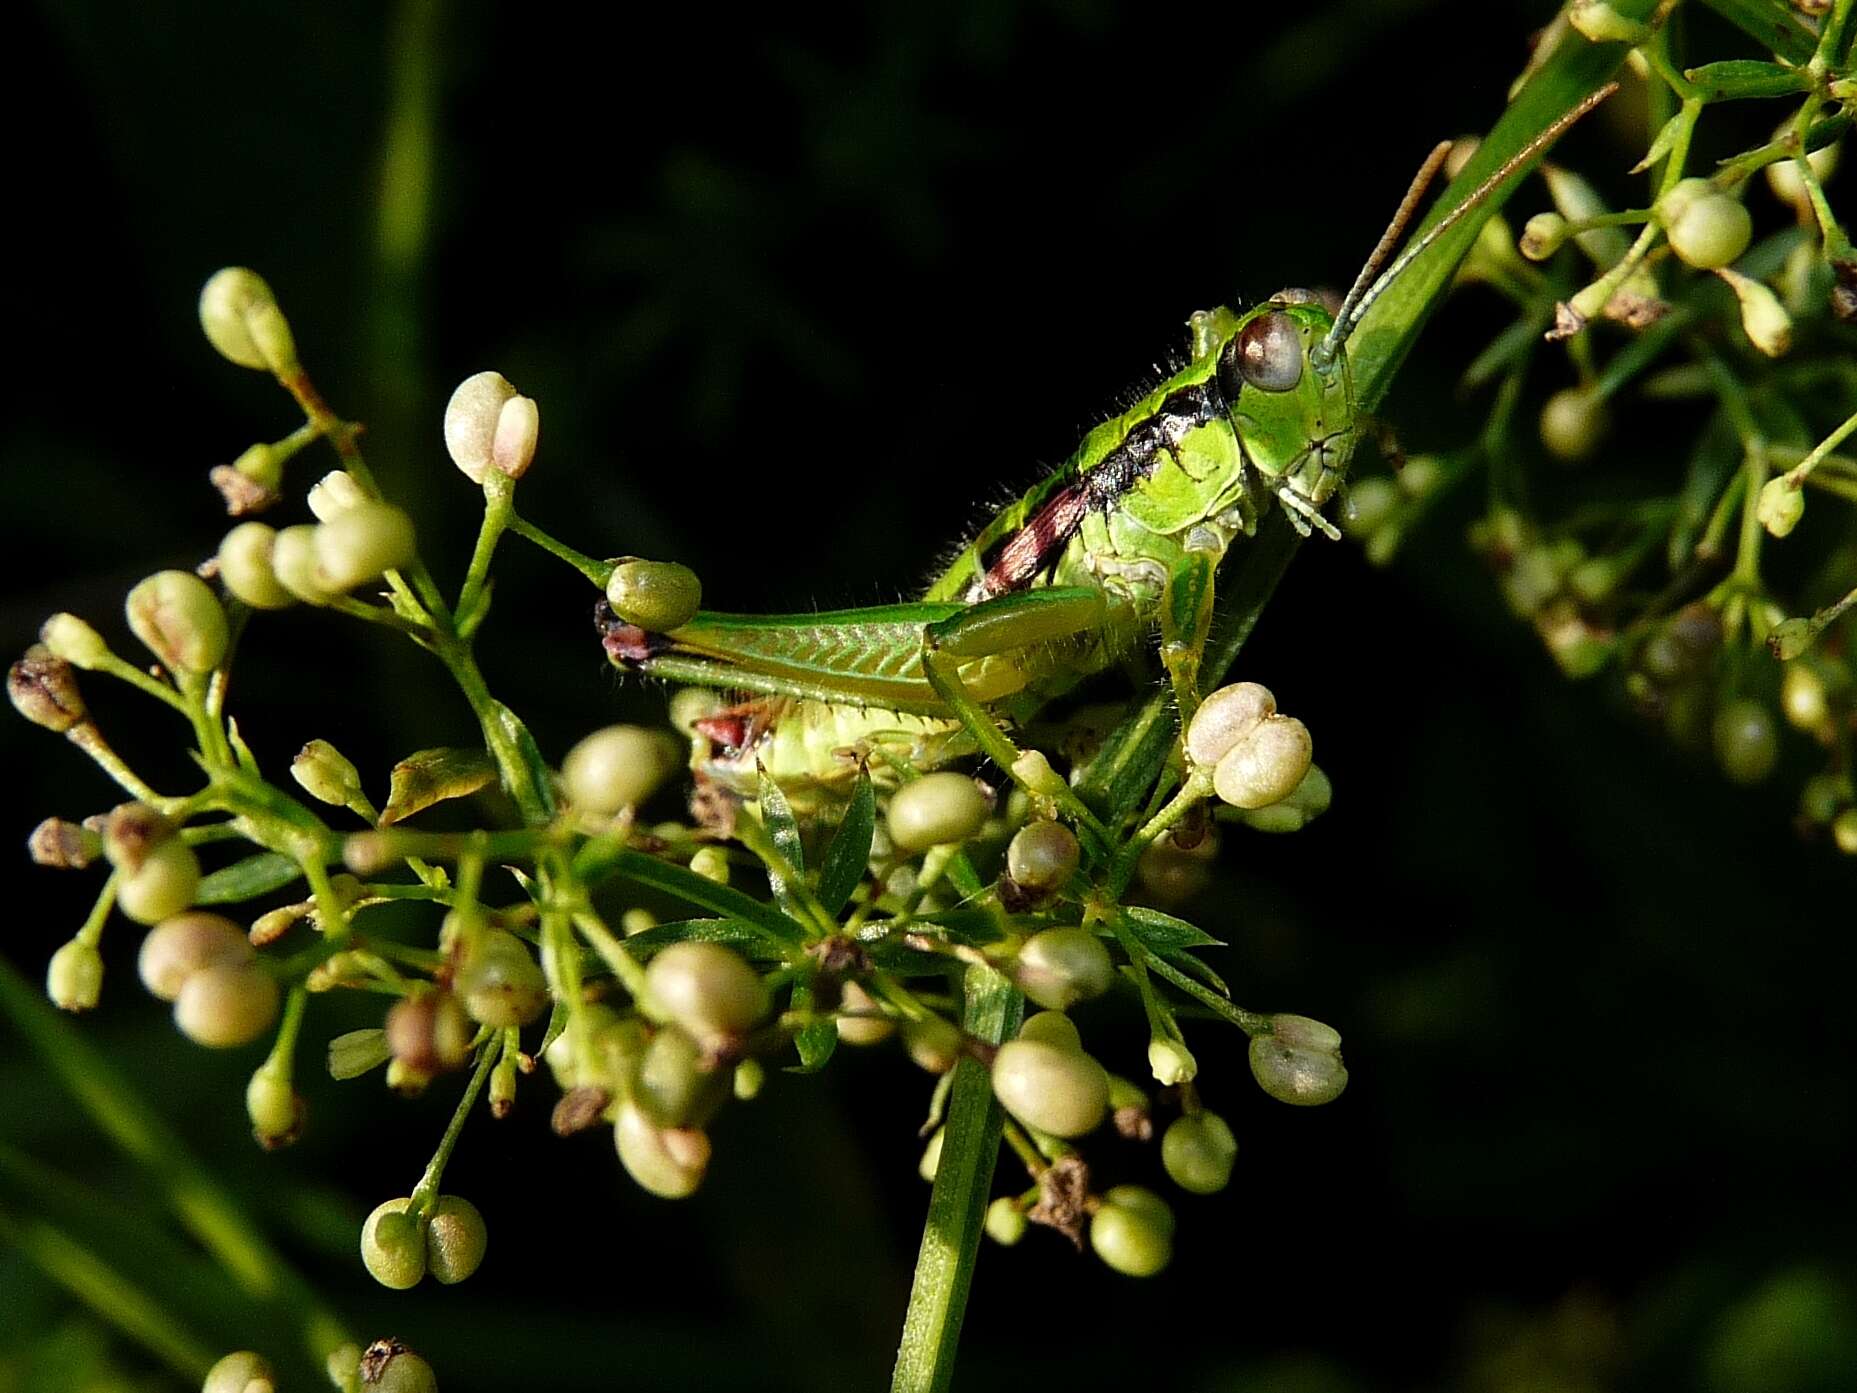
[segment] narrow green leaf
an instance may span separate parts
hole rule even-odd
[[[763,768],[758,768],[758,796],[762,820],[778,851],[796,875],[804,875],[804,849],[800,828],[785,794]],[[786,883],[785,877],[770,866],[767,871],[770,887],[776,901],[784,912],[797,918],[802,916],[803,910],[792,886]]]
[[[1127,907],[1123,912],[1131,928],[1150,949],[1165,953],[1203,946],[1226,946],[1223,942],[1213,937],[1189,922],[1151,908]]]
[[[677,864],[607,842],[590,842],[575,857],[575,872],[590,883],[615,874],[752,927],[786,959],[791,949],[809,937],[806,929],[771,905],[756,900],[728,886],[717,884]]]
[[[1726,60],[1686,70],[1685,77],[1699,89],[1700,95],[1709,100],[1718,100],[1773,97],[1809,90],[1812,81],[1806,72],[1779,64],[1752,60]]]
[[[195,903],[202,905],[240,903],[268,894],[294,882],[303,875],[297,861],[275,852],[263,852],[248,857],[213,872],[202,879],[196,893]]]
[[[839,1039],[835,1023],[827,1019],[808,1024],[796,1033],[794,1043],[801,1062],[799,1066],[789,1068],[788,1072],[807,1074],[818,1072],[830,1060]],[[813,1009],[814,995],[810,982],[797,981],[793,984],[790,1001],[794,1012],[805,1012]]]
[[[625,939],[629,948],[652,952],[679,942],[710,942],[744,949],[765,948],[766,936],[763,931],[737,920],[722,918],[703,918],[662,923]]]
[[[860,777],[841,821],[823,855],[817,891],[818,898],[827,913],[835,917],[842,911],[867,872],[875,825],[875,795],[867,772]]]
[[[496,781],[497,769],[492,757],[482,749],[435,748],[416,752],[399,761],[391,771],[389,799],[379,818],[383,826],[399,822],[441,801],[468,796]]]
[[[1225,997],[1230,998],[1230,989],[1221,976],[1204,962],[1185,950],[1164,952],[1160,955],[1170,963],[1198,977],[1213,989]]]
[[[942,1393],[951,1387],[962,1321],[999,1147],[1002,1115],[993,1098],[987,1069],[974,1059],[964,1057],[956,1067],[941,1151],[893,1378],[892,1393]],[[966,971],[963,1029],[973,1037],[996,1045],[1017,1028],[1024,1000],[1005,978],[988,967],[974,966]]]

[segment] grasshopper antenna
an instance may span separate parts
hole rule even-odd
[[[1594,92],[1557,119],[1477,186],[1467,198],[1410,246],[1382,274],[1380,268],[1409,225],[1419,202],[1453,146],[1445,141],[1433,149],[1413,181],[1387,229],[1372,252],[1315,353],[1317,363],[1328,361],[1381,294],[1428,248],[1491,195],[1504,182],[1556,141],[1567,129],[1618,90],[1618,83],[1612,82]]]

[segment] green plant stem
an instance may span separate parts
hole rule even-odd
[[[577,570],[604,593],[614,567],[611,563],[590,557],[563,543],[517,514],[512,510],[507,520],[508,529]]]
[[[411,1196],[413,1210],[424,1211],[437,1199],[444,1170],[457,1143],[470,1111],[491,1071],[502,1052],[500,1036],[491,1034],[480,1043],[477,1065],[433,1156]]]
[[[892,1383],[893,1393],[938,1393],[951,1387],[959,1337],[1000,1142],[1002,1114],[993,1098],[987,1068],[975,1059],[963,1058],[957,1065],[942,1147]],[[1024,1000],[1005,978],[987,966],[973,965],[966,970],[963,1028],[968,1035],[996,1045],[1017,1027]]]

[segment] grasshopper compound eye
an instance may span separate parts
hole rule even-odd
[[[1302,338],[1290,316],[1280,311],[1273,311],[1250,320],[1226,349],[1227,362],[1223,365],[1227,391],[1239,385],[1231,381],[1233,367],[1242,381],[1263,391],[1278,393],[1292,390],[1301,379],[1304,356]]]

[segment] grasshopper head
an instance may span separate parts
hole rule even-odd
[[[1322,353],[1321,347],[1334,322],[1330,307],[1315,291],[1284,290],[1240,317],[1231,335],[1218,351],[1218,380],[1249,462],[1264,475],[1291,487],[1312,506],[1318,509],[1338,487],[1356,431],[1345,352]]]

